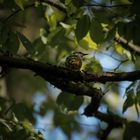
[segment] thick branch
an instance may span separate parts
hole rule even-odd
[[[72,71],[63,67],[47,64],[46,64],[28,59],[24,59],[19,57],[18,58],[5,56],[0,56],[0,65],[5,65],[9,67],[14,68],[28,69],[33,71],[42,77],[45,78],[45,75],[48,75],[53,76],[57,78],[61,78],[67,80],[76,82],[80,81],[78,82],[102,82],[100,83],[111,82],[128,81],[132,81],[139,80],[140,78],[140,70],[135,71],[131,72],[123,72],[119,73],[111,72],[106,72],[99,74],[90,74],[86,72],[84,73],[80,71]]]
[[[127,72],[116,73],[114,72],[105,72],[101,74],[88,74],[84,75],[85,77],[84,76],[84,81],[92,82],[93,81],[104,83],[107,82],[113,82],[128,81],[132,81],[139,80],[140,78],[140,70],[135,70],[137,71]]]
[[[113,128],[113,126],[112,125],[108,125],[108,127],[103,131],[101,137],[100,135],[100,140],[107,140],[108,135],[109,135]]]
[[[102,94],[101,90],[91,87],[80,82],[76,83],[78,82],[71,81],[72,79],[72,77],[70,79],[69,74],[72,76],[72,74],[74,74],[76,81],[80,81],[80,79],[79,80],[76,78],[80,78],[80,77],[76,77],[76,73],[72,72],[65,68],[61,67],[53,66],[55,65],[46,64],[34,61],[30,59],[18,58],[20,57],[16,58],[5,56],[0,56],[0,65],[3,67],[19,68],[24,69],[28,69],[33,71],[37,74],[36,75],[40,76],[55,86],[65,91],[72,93],[76,95],[86,95],[92,97],[94,96],[95,98],[99,96],[102,96]],[[80,72],[79,73],[80,75]]]
[[[97,118],[102,121],[106,122],[108,125],[107,129],[105,130],[104,131],[102,135],[100,137],[101,140],[106,140],[109,134],[112,130],[112,129],[117,128],[122,128],[123,126],[123,125],[127,124],[127,119],[121,117],[115,114],[111,113],[103,113],[99,111],[95,112],[89,116],[93,116]]]
[[[78,83],[66,80],[67,79],[57,78],[56,77],[41,73],[40,75],[43,77],[41,78],[43,78],[58,88],[64,91],[68,92],[72,94],[74,94],[78,96],[82,96],[84,95],[94,98],[94,102],[95,101],[99,98],[101,99],[103,95],[102,91],[100,89],[94,88],[90,86],[83,83],[78,82]]]
[[[122,127],[124,123],[125,125],[127,122],[127,120],[126,119],[112,113],[110,115],[108,112],[108,114],[97,111],[94,115],[96,117],[102,121],[103,121],[109,124],[113,124],[111,125],[115,128]]]

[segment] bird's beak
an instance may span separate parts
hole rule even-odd
[[[88,55],[88,54],[83,53],[83,56]]]

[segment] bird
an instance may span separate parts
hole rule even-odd
[[[87,55],[87,54],[80,52],[75,52],[73,53],[66,58],[65,64],[67,68],[73,71],[80,71],[80,70],[82,66],[82,62],[83,56]]]

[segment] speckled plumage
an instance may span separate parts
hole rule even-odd
[[[68,68],[75,71],[79,71],[82,66],[82,59],[84,55],[87,55],[80,52],[76,52],[72,54],[66,58],[66,62],[65,63],[67,68]]]

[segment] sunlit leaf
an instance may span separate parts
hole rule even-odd
[[[79,43],[80,47],[81,47],[86,50],[90,49],[89,48],[89,44],[88,41],[82,39],[82,40],[79,41]]]
[[[51,26],[48,28],[52,31],[56,29],[57,22],[62,21],[65,16],[64,13],[57,9],[55,9],[52,7],[48,5],[45,13],[45,16],[47,20],[48,25]]]
[[[120,44],[116,44],[115,46],[116,50],[119,54],[123,54],[124,53],[124,49]]]
[[[23,11],[24,9],[25,0],[15,0],[15,2]]]
[[[75,34],[78,41],[80,41],[87,33],[89,29],[90,25],[90,19],[88,15],[85,15],[81,17],[78,21],[76,27]]]
[[[82,48],[86,48],[89,47],[87,48],[97,49],[97,44],[94,42],[92,40],[89,34],[89,32],[82,40],[80,40],[79,44]],[[84,45],[85,45],[85,46],[84,47]]]
[[[66,24],[62,22],[60,22],[60,24],[65,30],[67,35],[72,31],[74,27],[68,24]]]
[[[131,56],[131,52],[123,48],[120,44],[116,43],[115,44],[115,48],[117,52],[118,53],[127,57],[129,60],[134,61],[135,59],[135,58],[132,54]]]
[[[87,59],[87,64],[85,66],[84,70],[88,72],[95,73],[101,73],[102,71],[103,70],[101,65],[99,61],[95,59],[97,58],[93,57],[89,59]]]

